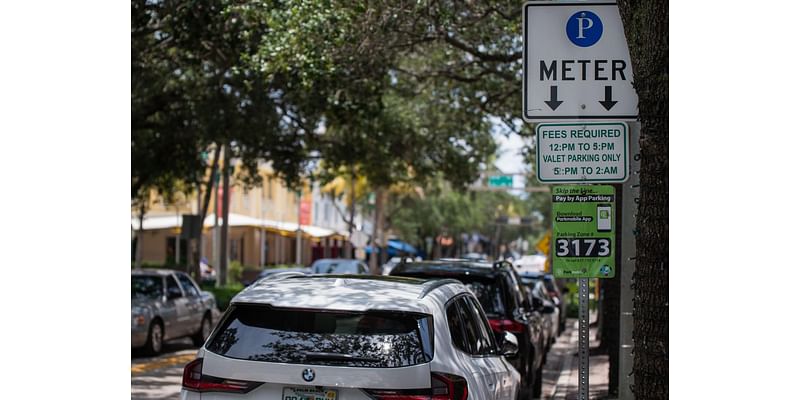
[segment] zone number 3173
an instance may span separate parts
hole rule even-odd
[[[568,239],[557,239],[555,244],[556,246],[556,256],[561,257],[602,257],[610,255],[610,240],[606,238],[572,238]]]

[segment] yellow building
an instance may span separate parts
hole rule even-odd
[[[274,177],[270,168],[263,166],[263,186],[247,190],[241,185],[231,185],[228,242],[228,259],[249,266],[259,266],[279,264],[294,264],[296,260],[296,239],[298,227],[298,217],[302,219],[300,227],[302,238],[301,250],[302,264],[309,265],[313,260],[324,257],[336,257],[341,254],[347,232],[341,224],[330,224],[326,226],[314,226],[311,221],[320,220],[312,215],[319,204],[335,201],[319,195],[319,190],[313,190],[306,184],[300,206],[296,193],[287,189],[280,180]],[[144,217],[141,253],[142,263],[170,264],[176,261],[176,252],[181,251],[178,264],[185,265],[187,258],[187,240],[175,241],[180,235],[182,214],[197,214],[200,207],[196,193],[190,196],[179,195],[170,204],[153,192],[148,209]],[[212,265],[218,265],[220,232],[222,227],[222,190],[220,184],[212,195],[207,216],[204,222],[202,256]],[[139,227],[138,210],[132,210],[133,250],[134,258]]]

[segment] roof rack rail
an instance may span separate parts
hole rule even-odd
[[[307,276],[305,273],[297,271],[288,271],[286,272],[281,272],[273,274],[261,279],[261,281],[269,281],[280,280],[289,278]]]
[[[444,279],[438,279],[429,281],[423,284],[424,285],[423,289],[417,299],[421,299],[423,298],[432,291],[437,288],[449,284],[462,284],[462,282],[456,279],[450,278]]]
[[[493,269],[497,269],[501,267],[504,264],[508,264],[513,270],[513,263],[507,260],[498,260],[493,263],[492,266]]]

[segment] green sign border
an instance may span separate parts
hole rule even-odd
[[[629,156],[629,136],[627,123],[621,121],[617,122],[597,122],[575,123],[539,123],[536,128],[537,154],[536,161],[537,179],[543,183],[568,183],[585,182],[608,183],[622,183],[628,180],[630,175]],[[622,180],[606,179],[564,179],[548,180],[542,179],[541,174],[540,162],[541,154],[538,147],[541,142],[540,137],[540,128],[544,126],[546,127],[557,126],[587,126],[590,125],[622,125],[624,132],[624,163],[625,175]]]
[[[554,186],[550,196],[555,196],[558,188],[579,188],[588,190],[586,194],[603,195],[612,195],[614,199],[612,203],[612,227],[611,232],[581,231],[583,223],[576,227],[574,222],[557,222],[557,211],[564,211],[559,209],[567,206],[562,204],[572,204],[572,212],[583,212],[582,208],[595,209],[597,205],[607,202],[562,203],[559,207],[553,201],[552,220],[552,236],[550,240],[552,260],[551,271],[555,278],[594,278],[607,279],[614,278],[617,273],[617,242],[616,226],[618,217],[616,204],[619,200],[616,195],[616,189],[611,185],[581,185],[571,184]],[[556,249],[558,240],[565,233],[570,235],[565,237],[593,237],[610,239],[610,252],[609,256],[577,257],[558,257]],[[569,264],[583,264],[588,272],[581,274],[569,274],[557,273],[557,271],[571,270],[577,266],[573,265],[566,265],[569,259]],[[599,274],[600,264],[611,265],[611,273],[607,276]]]

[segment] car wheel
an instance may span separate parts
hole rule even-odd
[[[162,351],[164,334],[162,325],[157,321],[153,321],[150,326],[148,333],[148,337],[145,346],[145,350],[148,354],[153,355],[157,355]]]
[[[195,346],[202,346],[210,334],[211,332],[211,322],[210,318],[208,314],[203,317],[199,331],[194,335],[192,339]]]

